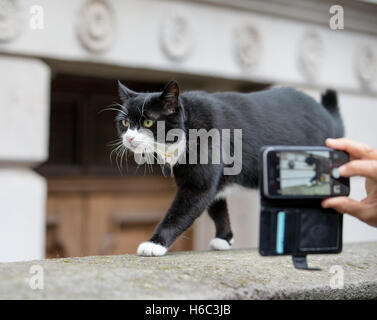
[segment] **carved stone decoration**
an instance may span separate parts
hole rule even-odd
[[[374,52],[373,47],[367,45],[362,46],[356,51],[355,64],[357,75],[362,85],[367,86],[371,85],[375,79],[377,71],[377,55],[375,50]]]
[[[258,63],[261,55],[261,37],[259,31],[252,25],[249,24],[239,27],[234,30],[234,38],[233,44],[236,57],[241,66],[246,67],[250,67]]]
[[[0,41],[8,41],[14,39],[19,33],[23,24],[21,12],[18,0],[0,0]]]
[[[314,81],[318,76],[320,72],[321,63],[323,59],[324,53],[324,45],[322,39],[318,33],[311,31],[304,34],[300,40],[299,44],[298,53],[298,57],[299,67],[304,76],[310,80]]]
[[[77,19],[77,34],[83,46],[90,51],[97,52],[108,50],[114,39],[115,27],[115,17],[112,9],[106,0],[87,0],[79,12]]]
[[[191,28],[189,20],[182,12],[176,12],[166,17],[165,16],[162,23],[160,31],[160,43],[163,51],[170,59],[179,61],[186,58],[192,47],[193,42]]]

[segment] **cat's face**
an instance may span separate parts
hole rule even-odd
[[[155,93],[138,93],[131,90],[119,82],[119,92],[122,103],[122,107],[116,118],[117,126],[119,135],[125,147],[135,153],[152,153],[155,147],[156,141],[163,145],[166,141],[160,139],[166,136],[166,132],[172,129],[183,129],[183,124],[182,111],[179,104],[179,88],[177,82],[171,81],[166,86],[163,92]],[[164,135],[157,134],[157,129],[161,130],[161,126],[162,120],[164,125]]]

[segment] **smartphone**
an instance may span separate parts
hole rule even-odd
[[[349,155],[345,152],[339,151],[324,147],[269,146],[262,149],[262,179],[263,186],[262,191],[265,197],[275,199],[324,198],[338,196],[348,196],[350,191],[349,178],[341,178],[337,168],[349,161]]]

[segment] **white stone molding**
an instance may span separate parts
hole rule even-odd
[[[0,0],[0,41],[9,41],[14,39],[20,32],[23,25],[24,25],[21,13],[20,5],[18,0]]]
[[[97,52],[106,51],[111,45],[113,43],[115,31],[115,16],[111,7],[107,0],[87,0],[81,8],[77,17],[77,34],[80,41],[85,48],[92,52]]]
[[[213,0],[160,1],[146,0],[79,0],[67,0],[63,2],[58,0],[41,0],[41,5],[45,7],[46,28],[42,30],[29,30],[25,26],[23,35],[15,41],[0,43],[0,54],[35,57],[50,60],[49,64],[54,64],[54,70],[100,76],[105,68],[107,74],[126,74],[139,78],[164,76],[168,73],[174,73],[226,79],[230,82],[256,82],[283,83],[295,86],[309,86],[313,88],[333,87],[338,90],[360,92],[365,88],[361,84],[356,71],[355,50],[360,44],[370,44],[376,51],[375,38],[371,33],[349,31],[346,7],[345,10],[346,29],[335,32],[328,27],[328,8],[324,15],[327,20],[325,27],[307,22],[305,17],[293,20],[264,11],[257,10],[258,6],[272,8],[273,3],[277,14],[282,7],[279,3],[287,3],[286,11],[296,12],[295,0],[237,0],[233,1]],[[98,33],[96,25],[91,29],[79,13],[85,16],[90,16],[88,10],[81,9],[93,3],[104,4],[104,11],[108,12],[106,3],[110,4],[116,23],[109,21],[109,29],[100,27]],[[317,2],[300,0],[299,6],[309,17],[313,8],[327,4],[329,0]],[[366,6],[362,5],[359,9],[355,7],[354,14],[367,17]],[[18,0],[23,12],[29,14],[26,6],[32,2]],[[377,94],[376,79],[367,94]],[[377,23],[365,18],[363,23],[370,25],[370,30]],[[120,34],[121,30],[128,33],[126,42]],[[309,35],[307,40],[302,36],[316,32],[318,37]],[[241,30],[238,38],[234,34],[237,27]],[[377,10],[377,4],[369,11]],[[76,29],[78,20],[82,25]],[[99,67],[93,68],[93,63],[97,63]],[[314,42],[314,53],[310,48]],[[77,29],[81,30],[79,40]],[[74,30],[66,32],[73,26]]]
[[[251,67],[257,64],[259,60],[261,55],[261,51],[262,43],[260,34],[257,28],[250,24],[246,24],[235,28],[233,34],[233,47],[236,58],[239,64],[243,67]]]
[[[299,68],[304,77],[310,81],[314,81],[318,78],[320,71],[321,66],[324,56],[324,45],[321,36],[316,31],[310,31],[303,34],[299,41],[298,48],[298,62]]]
[[[173,60],[180,61],[186,58],[191,50],[193,45],[193,39],[191,27],[188,17],[182,12],[175,12],[167,16],[163,17],[162,22],[160,28],[160,44],[162,49],[166,56]]]
[[[356,49],[355,60],[355,68],[357,76],[362,85],[369,87],[374,81],[376,77],[377,69],[377,55],[375,49],[370,45],[363,45]]]
[[[201,3],[218,7],[235,9],[244,12],[257,12],[266,15],[286,18],[292,20],[309,22],[321,25],[327,28],[329,23],[329,10],[330,6],[336,4],[336,1],[328,0],[274,0],[209,0],[186,0],[186,2]],[[338,2],[344,9],[346,25],[346,29],[364,33],[377,35],[377,19],[375,18],[377,13],[377,7],[374,3],[366,1],[343,0]]]

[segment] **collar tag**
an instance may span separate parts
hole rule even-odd
[[[166,177],[172,177],[173,175],[173,168],[169,163],[165,163],[162,167],[162,172],[165,178]]]

